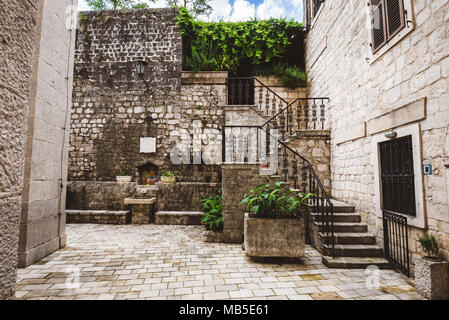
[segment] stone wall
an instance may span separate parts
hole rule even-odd
[[[121,210],[125,209],[124,200],[134,194],[137,183],[127,184],[121,184],[116,182],[94,181],[69,181],[67,185],[67,203],[66,205],[67,209],[80,210]]]
[[[17,266],[36,261],[59,247],[59,235],[64,233],[64,218],[61,214],[65,201],[59,188],[65,179],[67,153],[62,154],[66,109],[71,86],[70,51],[71,42],[66,24],[70,19],[70,9],[76,8],[77,0],[18,1],[14,0],[0,4],[0,87],[0,149],[1,166],[0,173],[0,248],[0,299],[14,299]],[[55,239],[57,243],[53,246],[46,245]]]
[[[66,25],[70,20],[70,10],[76,9],[76,3],[70,0],[52,0],[44,2],[40,41],[34,48],[39,55],[34,61],[34,66],[38,73],[34,80],[36,87],[32,93],[28,124],[24,187],[22,203],[22,213],[20,227],[19,252],[19,267],[25,267],[38,261],[44,257],[64,246],[66,241],[65,230],[65,188],[67,176],[67,168],[69,141],[69,129],[73,74],[73,56],[75,37],[75,32],[68,29],[71,25]]]
[[[289,103],[293,102],[299,98],[307,98],[307,88],[289,88],[285,87],[282,83],[282,79],[278,77],[273,76],[267,77],[260,77],[260,76],[256,78],[261,82],[255,81],[255,103],[258,104],[259,96],[259,90],[261,86],[260,82],[272,90],[280,97]]]
[[[320,96],[330,96],[330,116],[332,133],[331,154],[332,190],[333,197],[355,205],[378,238],[382,241],[382,230],[381,221],[376,208],[380,193],[375,185],[375,165],[372,160],[373,152],[372,142],[376,135],[383,135],[385,131],[371,133],[365,128],[372,119],[387,114],[422,98],[426,98],[425,116],[409,122],[419,123],[422,142],[422,158],[420,164],[433,164],[434,174],[423,178],[426,220],[429,230],[437,236],[440,242],[443,256],[449,260],[449,198],[448,171],[443,164],[448,152],[449,98],[449,3],[445,1],[413,0],[415,29],[375,61],[370,61],[370,44],[366,1],[326,1],[308,36],[306,53],[307,69],[309,73],[309,97]],[[401,115],[396,122],[389,116],[382,119],[392,127],[405,127],[411,115]],[[410,250],[418,253],[417,236],[425,230],[410,227]]]
[[[218,132],[217,128],[222,122],[222,111],[225,83],[222,75],[201,77],[192,81],[196,75],[186,73],[182,77],[182,40],[176,21],[178,10],[166,8],[117,12],[110,11],[82,13],[80,20],[81,28],[77,35],[75,70],[76,81],[73,98],[69,179],[75,181],[113,181],[122,170],[133,176],[139,166],[149,163],[158,166],[159,174],[166,170],[173,170],[181,181],[209,182],[218,180],[219,170],[213,166],[204,166],[197,162],[180,166],[173,165],[170,156],[171,149],[179,143],[183,134],[192,139],[202,139],[201,133]],[[153,154],[140,154],[140,141],[141,137],[155,137],[158,150]],[[147,64],[143,77],[136,74],[135,60],[145,60]],[[208,78],[214,78],[211,84]]]
[[[332,194],[331,185],[330,156],[330,145],[329,141],[330,137],[330,131],[326,130],[302,130],[297,132],[297,136],[289,143],[289,147],[296,151],[305,158],[310,161],[320,180],[325,190],[330,198]],[[289,156],[289,163],[292,163],[293,155],[290,151]],[[300,161],[298,165],[300,173],[302,164]],[[298,190],[302,188],[297,185]]]
[[[221,184],[213,183],[178,183],[174,184],[162,184],[157,194],[157,203],[156,205],[157,211],[202,211],[201,200],[206,197],[212,197],[218,194],[221,189]]]
[[[217,194],[221,188],[221,184],[217,183],[213,183],[179,182],[173,185],[169,184],[159,184],[150,188],[137,186],[137,183],[126,184],[122,184],[114,182],[92,181],[69,181],[67,187],[67,209],[80,210],[113,210],[117,211],[131,209],[123,203],[126,198],[143,197],[149,199],[155,197],[157,202],[156,207],[157,211],[201,211],[201,199],[208,196],[213,196]],[[139,194],[138,189],[147,189],[146,194]]]
[[[23,175],[25,148],[26,122],[28,112],[33,70],[32,65],[34,38],[40,4],[29,2],[26,6],[23,1],[14,0],[0,2],[0,57],[0,120],[0,158],[2,164],[0,170],[0,299],[13,299],[15,290],[19,229],[23,182]],[[17,19],[21,19],[21,24],[16,23]]]
[[[242,200],[244,195],[250,191],[252,187],[262,184],[269,183],[274,183],[276,178],[260,174],[260,164],[222,164],[223,185],[222,189],[223,201],[223,221],[224,229],[223,231],[224,241],[228,243],[243,243],[244,237],[244,216],[246,212],[245,206],[237,206]]]

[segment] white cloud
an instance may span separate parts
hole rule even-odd
[[[235,22],[238,21],[244,21],[252,19],[255,17],[256,8],[254,4],[252,4],[248,1],[244,0],[235,0],[234,3],[230,20]]]
[[[228,21],[243,21],[251,19],[255,17],[259,19],[267,19],[271,17],[276,18],[283,18],[294,19],[299,21],[303,20],[303,0],[265,0],[257,6],[250,0],[211,0],[211,5],[214,11],[208,16],[201,16],[200,19],[207,21],[217,21],[221,20]],[[150,7],[155,8],[166,7],[166,0],[158,0],[154,3],[147,0],[141,0],[142,2],[146,2]],[[79,10],[88,10],[89,8],[84,0],[79,0]]]
[[[285,17],[287,16],[286,11],[285,4],[281,2],[273,0],[264,0],[264,2],[257,7],[257,18],[260,19],[268,19],[271,17]]]
[[[202,16],[198,17],[202,20],[207,21],[221,21],[219,20],[229,21],[233,7],[232,6],[228,0],[211,0],[210,4],[213,9],[213,12],[208,16]]]

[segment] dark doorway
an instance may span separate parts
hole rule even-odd
[[[380,144],[381,170],[382,192],[383,201],[382,199],[383,208],[384,210],[416,217],[415,189],[414,182],[413,152],[412,147],[412,137],[408,136],[384,142]]]
[[[416,217],[413,156],[412,137],[408,136],[380,143],[382,194],[383,227],[384,239],[384,252],[391,265],[408,276],[410,276],[410,269],[408,239],[408,221],[407,216]]]

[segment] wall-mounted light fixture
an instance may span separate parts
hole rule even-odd
[[[390,130],[390,131],[385,134],[385,137],[388,139],[393,139],[397,137],[397,132],[393,129]]]
[[[147,93],[149,90],[149,86],[145,78],[144,77],[145,71],[147,64],[144,60],[136,60],[135,63],[136,71],[139,76],[144,82],[147,89]]]
[[[139,76],[143,76],[145,72],[146,64],[146,62],[142,60],[137,60],[136,62],[135,60],[135,65],[137,73]]]

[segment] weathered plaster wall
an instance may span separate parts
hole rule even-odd
[[[429,230],[438,236],[444,257],[449,260],[449,239],[448,170],[443,167],[444,146],[448,134],[449,116],[449,1],[413,0],[416,28],[408,35],[376,61],[371,64],[366,61],[370,50],[368,34],[366,1],[350,0],[352,1],[326,1],[322,10],[309,33],[307,43],[307,69],[309,73],[309,96],[330,96],[330,115],[332,134],[331,156],[332,192],[334,197],[353,204],[362,214],[364,220],[372,226],[371,230],[381,239],[382,235],[381,219],[374,214],[376,192],[374,182],[374,167],[370,159],[372,151],[372,137],[365,134],[363,126],[365,122],[422,98],[427,98],[426,118],[419,121],[422,140],[422,164],[431,163],[434,168],[434,175],[424,177],[425,203]],[[410,249],[414,252],[418,252],[417,237],[423,231],[411,227],[410,240]],[[354,140],[336,144],[341,136]]]
[[[182,75],[182,40],[176,21],[178,10],[168,9],[92,12],[82,13],[80,20],[81,28],[77,35],[77,43],[75,67],[75,82],[73,98],[69,179],[75,181],[112,181],[119,172],[126,171],[133,176],[137,167],[149,162],[157,166],[160,171],[172,170],[179,176],[179,180],[201,182],[217,180],[218,167],[194,165],[174,166],[170,160],[170,152],[177,142],[176,135],[189,134],[190,140],[194,138],[194,121],[203,129],[217,129],[222,120],[223,93],[226,75],[206,77],[205,82],[201,79],[190,80],[194,75]],[[153,154],[140,154],[140,137],[157,137],[157,152]],[[145,73],[142,78],[136,75],[135,60],[145,60],[147,64]],[[219,80],[210,82],[208,78]]]
[[[73,55],[75,35],[75,30],[70,30],[70,10],[75,9],[78,2],[70,0],[46,0],[43,5],[42,24],[39,41],[35,49],[38,54],[34,62],[37,74],[34,80],[36,88],[32,92],[28,123],[24,186],[22,202],[22,212],[20,226],[19,253],[19,267],[24,267],[36,262],[65,245],[65,189],[68,157],[70,112],[73,76]]]
[[[39,1],[25,2],[17,0],[1,1],[0,7],[0,65],[0,185],[0,299],[13,299],[15,290],[19,230],[24,162],[26,125],[31,91],[32,75],[32,62],[35,30],[39,8]],[[20,25],[17,21],[21,21]]]

